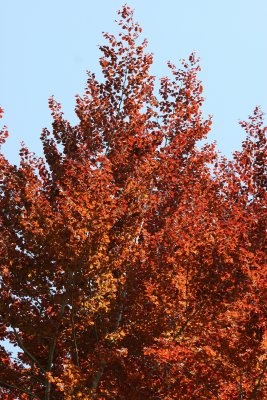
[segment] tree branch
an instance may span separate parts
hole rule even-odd
[[[100,380],[102,376],[104,371],[105,363],[106,362],[102,361],[101,360],[100,365],[99,371],[97,371],[92,380],[92,384],[91,387],[92,389],[96,389],[98,386]]]
[[[66,296],[64,301],[63,301],[61,309],[59,315],[59,322],[54,336],[51,342],[51,344],[49,349],[48,362],[46,372],[50,372],[52,367],[54,356],[56,346],[57,336],[59,329],[60,323],[65,311],[66,306],[68,302],[68,297],[66,291],[65,296]],[[45,400],[49,400],[50,399],[51,389],[51,382],[47,379],[46,378],[45,391]]]
[[[174,339],[175,339],[182,334],[185,329],[189,323],[201,309],[203,306],[203,304],[195,310],[191,315],[192,316],[189,316],[185,322],[176,334],[174,334]]]
[[[30,359],[32,361],[38,366],[41,371],[45,373],[46,372],[45,370],[37,359],[26,349],[21,340],[18,334],[18,333],[14,327],[12,327],[14,333],[18,344],[19,346]]]
[[[75,353],[76,363],[78,367],[80,366],[79,361],[79,356],[77,343],[76,336],[75,326],[74,317],[74,309],[73,292],[72,294],[72,305],[71,316],[72,332],[74,344],[75,349]]]
[[[26,395],[33,397],[31,398],[35,398],[39,400],[41,400],[42,399],[35,394],[30,391],[26,390],[27,389],[22,389],[14,385],[12,385],[2,381],[0,381],[0,384],[3,388],[16,390],[20,392],[21,393],[28,394]]]
[[[262,380],[264,376],[265,372],[267,368],[267,360],[266,360],[263,365],[263,369],[258,379],[258,381],[255,385],[251,394],[250,399],[251,400],[255,399],[256,394],[260,386]]]
[[[214,390],[210,388],[208,384],[204,382],[199,383],[201,384],[211,393],[218,399],[220,399],[219,395],[215,392],[214,391]],[[188,377],[195,382],[197,381],[195,380],[193,375],[190,371],[186,370],[185,372]]]

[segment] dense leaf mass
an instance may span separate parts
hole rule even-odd
[[[60,104],[51,97],[49,104],[53,118],[52,131],[44,129],[41,136],[45,158],[38,158],[25,147],[21,148],[19,166],[12,165],[1,154],[0,187],[0,268],[1,273],[0,322],[0,395],[2,400],[70,400],[83,399],[168,400],[214,399],[247,400],[266,398],[266,311],[267,297],[266,282],[267,160],[266,131],[261,110],[257,108],[247,122],[241,123],[247,134],[241,151],[234,153],[231,160],[221,157],[213,144],[202,144],[211,127],[211,118],[204,119],[201,110],[203,100],[201,83],[198,79],[199,63],[194,53],[178,68],[169,63],[170,77],[161,78],[159,90],[155,90],[155,78],[149,72],[154,57],[145,51],[147,43],[140,41],[141,28],[133,20],[132,10],[125,5],[120,12],[120,32],[118,37],[105,33],[106,44],[100,47],[103,78],[100,82],[93,73],[89,73],[84,95],[77,97],[76,112],[80,122],[73,127],[64,117]],[[0,140],[2,145],[8,135],[4,126]],[[7,342],[16,347],[11,352]]]

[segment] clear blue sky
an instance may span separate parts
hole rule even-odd
[[[54,94],[56,99],[61,102],[67,118],[76,123],[74,111],[74,95],[83,92],[87,69],[99,73],[98,59],[99,53],[97,45],[103,41],[101,31],[114,32],[118,31],[115,22],[116,12],[124,2],[117,0],[0,0],[0,24],[1,46],[0,79],[0,104],[5,110],[4,123],[9,126],[10,136],[4,152],[13,163],[18,161],[17,155],[20,141],[25,141],[28,146],[38,154],[42,154],[39,138],[42,127],[50,127],[51,120],[47,104],[48,97]],[[206,99],[205,112],[214,115],[213,131],[209,138],[217,140],[219,149],[228,156],[235,149],[239,149],[244,134],[238,124],[238,118],[245,119],[258,103],[267,113],[267,81],[266,77],[267,51],[267,0],[261,0],[138,0],[132,0],[127,3],[134,8],[136,19],[143,26],[143,35],[149,39],[149,50],[155,53],[153,72],[158,78],[167,73],[166,62],[170,60],[178,65],[180,58],[187,57],[192,50],[196,50],[201,58],[203,87]]]

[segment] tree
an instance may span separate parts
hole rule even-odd
[[[266,203],[267,167],[266,130],[263,126],[263,115],[258,107],[248,122],[241,123],[248,134],[241,151],[235,153],[231,161],[217,155],[214,144],[198,144],[210,131],[211,119],[202,118],[202,86],[196,75],[200,68],[195,53],[178,69],[169,63],[172,78],[161,78],[159,93],[156,98],[155,79],[150,73],[153,56],[145,52],[146,41],[140,42],[141,27],[133,21],[133,11],[125,5],[120,12],[120,32],[118,38],[105,33],[107,44],[100,46],[103,81],[98,81],[93,73],[89,73],[84,95],[77,97],[76,112],[80,122],[74,127],[65,119],[60,104],[52,98],[48,102],[53,117],[52,132],[44,129],[41,136],[45,159],[39,158],[22,145],[20,166],[12,165],[1,154],[1,213],[0,264],[1,268],[0,339],[8,341],[18,348],[17,356],[1,344],[0,389],[1,397],[6,400],[141,399],[263,399],[266,388],[266,266]],[[1,132],[1,145],[8,135],[5,126]]]

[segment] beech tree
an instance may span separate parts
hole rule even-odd
[[[13,165],[1,154],[0,266],[1,270],[0,325],[0,392],[2,400],[147,399],[232,399],[265,399],[267,362],[266,309],[267,299],[266,282],[267,160],[266,131],[261,110],[258,106],[247,122],[241,122],[247,136],[240,151],[230,160],[218,155],[214,144],[201,144],[211,128],[211,118],[203,118],[201,108],[203,101],[201,83],[198,79],[199,61],[194,53],[178,68],[169,63],[170,77],[161,78],[158,94],[155,88],[155,78],[149,71],[154,58],[145,51],[147,41],[140,41],[141,28],[133,19],[133,11],[125,5],[120,12],[120,32],[118,37],[104,33],[106,43],[100,47],[103,78],[100,82],[93,73],[89,73],[84,95],[77,96],[76,113],[80,122],[73,127],[65,118],[59,103],[50,97],[49,104],[53,118],[52,131],[44,129],[41,136],[44,158],[39,158],[22,145],[19,166]],[[5,126],[1,132],[1,145],[7,139],[8,134]],[[11,343],[17,351],[10,351],[7,342]]]

